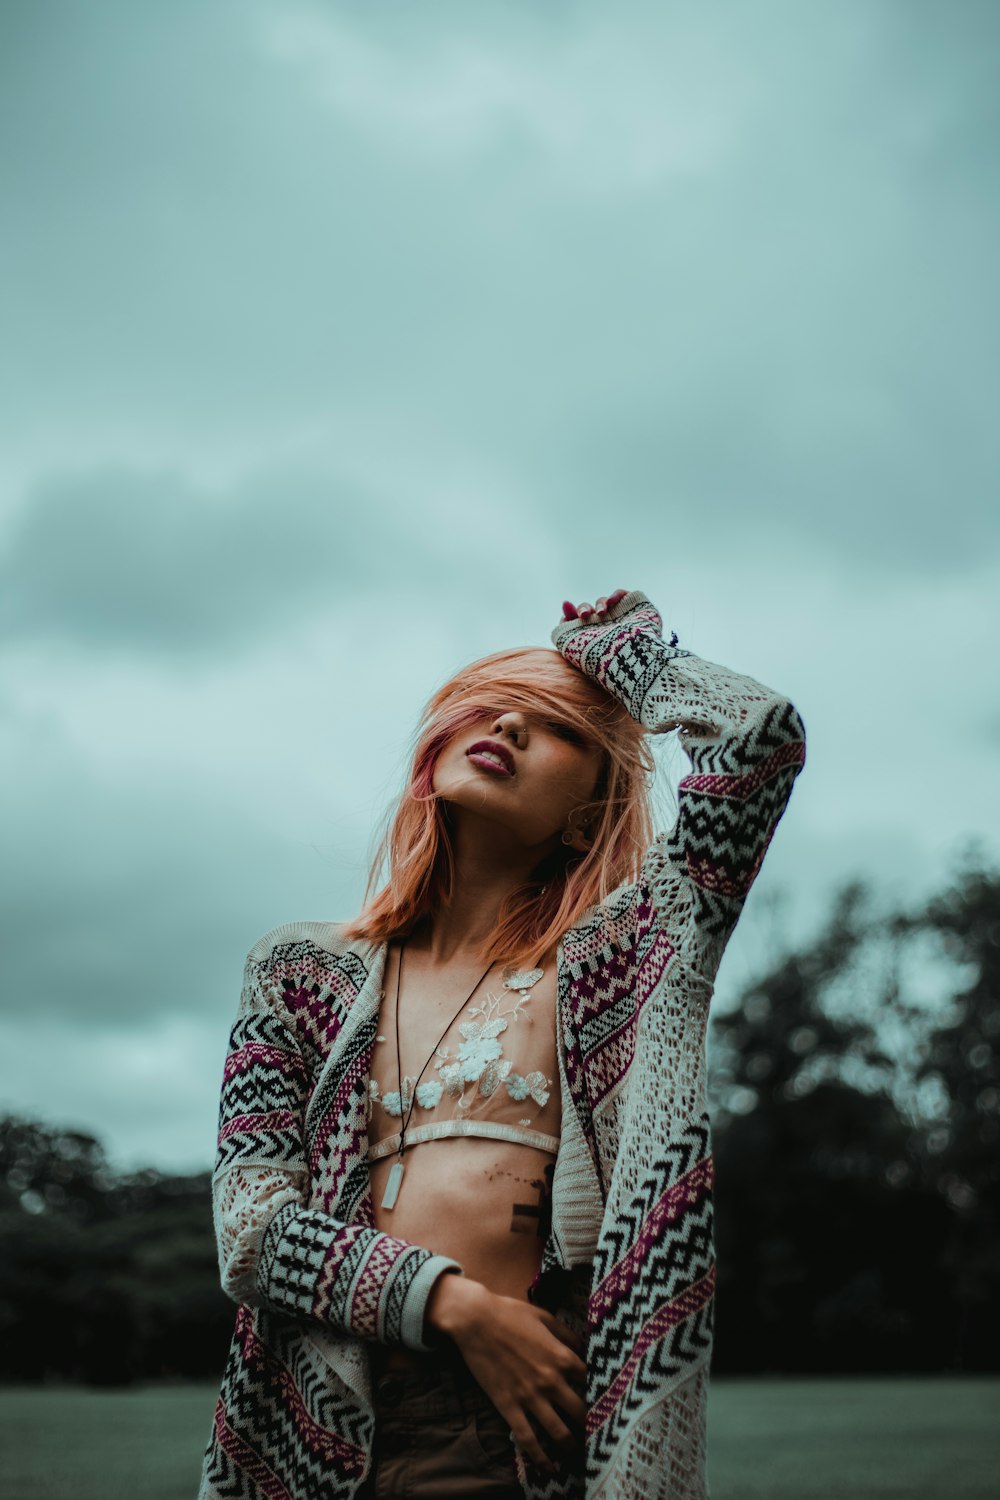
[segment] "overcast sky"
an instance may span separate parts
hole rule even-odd
[[[352,916],[359,905],[373,826],[397,789],[420,704],[459,664],[508,645],[546,644],[564,598],[642,587],[689,650],[752,675],[792,697],[806,722],[810,756],[719,975],[723,1007],[779,944],[808,940],[842,880],[866,876],[892,901],[942,885],[968,837],[999,853],[998,226],[999,9],[989,0],[754,0],[754,4],[302,3],[37,0],[0,9],[0,317],[0,727],[5,790],[3,1106],[98,1134],[118,1165],[210,1166],[222,1061],[247,947],[279,921]],[[663,745],[663,802],[687,763]]]

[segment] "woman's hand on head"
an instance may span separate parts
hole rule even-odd
[[[617,589],[611,595],[598,597],[595,605],[586,602],[576,605],[570,601],[563,601],[563,620],[579,619],[586,624],[602,623],[606,620],[608,611],[616,605],[628,593],[627,589]]]

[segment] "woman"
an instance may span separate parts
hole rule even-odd
[[[592,606],[566,604],[550,650],[501,653],[458,674],[429,703],[407,788],[386,841],[387,880],[353,924],[294,923],[268,934],[251,951],[226,1065],[213,1196],[223,1286],[240,1307],[205,1460],[200,1500],[229,1496],[323,1500],[332,1497],[705,1497],[705,1410],[713,1315],[712,1166],[705,1089],[706,1018],[717,966],[805,758],[803,721],[786,697],[662,639],[661,617],[643,593],[619,590]],[[692,764],[672,830],[652,838],[645,734],[676,728]]]

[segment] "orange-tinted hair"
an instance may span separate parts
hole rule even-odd
[[[431,697],[420,722],[407,787],[393,812],[373,862],[363,909],[345,935],[382,943],[404,937],[451,897],[455,870],[446,808],[432,788],[436,759],[452,738],[490,715],[514,709],[570,726],[603,752],[594,798],[581,811],[580,821],[589,824],[590,847],[585,853],[563,844],[504,902],[482,958],[518,964],[536,964],[574,923],[624,881],[635,878],[652,836],[650,795],[654,765],[642,727],[602,687],[549,648],[519,648],[495,653],[462,669]]]

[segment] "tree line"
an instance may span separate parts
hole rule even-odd
[[[851,881],[837,892],[824,928],[807,946],[779,953],[741,993],[734,1008],[711,1018],[709,1047],[719,1269],[714,1373],[997,1371],[1000,1355],[1000,873],[972,848],[942,890],[911,911],[887,907],[864,882]],[[64,1379],[116,1384],[161,1377],[218,1378],[232,1330],[234,1307],[221,1291],[212,1222],[209,1173],[115,1172],[94,1136],[11,1115],[0,1121],[0,1380]]]

